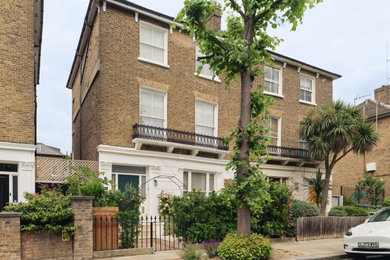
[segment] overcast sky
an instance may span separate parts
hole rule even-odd
[[[334,81],[333,95],[334,99],[341,99],[353,104],[355,97],[372,94],[369,98],[373,98],[374,89],[387,84],[386,53],[386,42],[390,42],[390,0],[325,0],[321,4],[306,12],[302,23],[294,33],[290,31],[291,26],[284,26],[271,33],[284,39],[276,51],[287,56],[342,75],[341,79]],[[45,0],[44,13],[43,38],[40,81],[38,88],[38,141],[52,146],[59,147],[63,153],[71,152],[72,127],[71,112],[71,91],[65,87],[73,60],[89,0]],[[135,0],[131,2],[174,17],[183,5],[183,0]],[[360,99],[357,103],[364,100]]]

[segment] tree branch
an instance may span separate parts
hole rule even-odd
[[[350,152],[351,152],[353,148],[351,148],[349,149],[343,153],[340,157],[336,159],[335,163],[336,163],[344,157]]]
[[[254,21],[255,23],[266,16],[267,15],[274,9],[276,9],[278,6],[282,4],[283,0],[277,0],[273,3],[272,3],[270,7],[261,13],[255,16],[255,20]]]
[[[201,56],[197,57],[197,61],[201,61],[201,60],[210,58],[214,56],[215,55],[211,55],[209,56]]]
[[[241,16],[241,17],[245,19],[245,15],[244,13],[239,6],[235,0],[229,0],[231,4],[231,5],[235,11],[236,10]]]

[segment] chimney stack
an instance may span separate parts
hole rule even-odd
[[[390,85],[383,85],[383,86],[374,90],[375,97],[375,101],[376,100],[386,104],[390,104]]]

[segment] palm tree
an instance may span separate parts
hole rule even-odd
[[[337,101],[330,104],[324,105],[310,112],[304,119],[300,130],[303,137],[308,143],[308,147],[311,157],[325,162],[325,175],[324,186],[320,206],[320,210],[321,214],[325,215],[329,188],[329,184],[332,171],[336,163],[346,156],[351,151],[357,154],[364,154],[372,150],[373,146],[377,143],[379,137],[378,133],[374,130],[372,123],[365,122],[362,109],[348,105],[341,101]]]

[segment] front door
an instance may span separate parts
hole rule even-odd
[[[9,201],[9,175],[0,175],[0,211],[2,211],[4,207]]]
[[[131,175],[120,175],[119,173],[118,178],[118,187],[121,192],[123,192],[125,191],[125,187],[127,183],[129,183],[134,187],[138,189],[139,185],[139,176]]]

